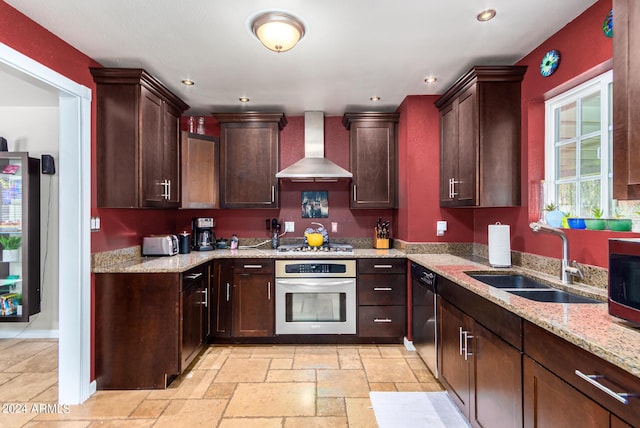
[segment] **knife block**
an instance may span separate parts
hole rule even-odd
[[[379,238],[376,236],[374,236],[373,241],[373,247],[377,249],[388,249],[389,247],[389,239]]]

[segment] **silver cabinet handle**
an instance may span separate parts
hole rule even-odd
[[[257,264],[255,265],[244,265],[242,266],[246,269],[261,269],[263,266],[261,264]]]
[[[193,280],[197,279],[203,275],[202,273],[192,273],[194,274],[189,274],[184,276],[184,278],[189,280]]]
[[[455,191],[455,185],[460,183],[463,181],[459,180],[455,180],[455,178],[452,178],[451,181],[451,197],[452,199],[456,197],[458,194],[459,193]]]
[[[171,180],[167,180],[167,193],[166,198],[168,201],[171,197]]]
[[[353,201],[355,202],[357,201],[356,190],[356,186],[354,183],[353,188]]]
[[[373,290],[376,291],[391,291],[393,290],[392,287],[374,287]]]
[[[271,188],[271,201],[272,203],[275,202],[275,185],[272,185]]]
[[[391,264],[383,264],[385,265],[379,264],[375,264],[374,267],[376,269],[389,269],[393,267]]]
[[[205,289],[202,291],[199,292],[204,294],[204,300],[199,303],[205,306],[203,307],[208,307],[208,291],[209,290]]]
[[[374,319],[374,323],[391,323],[392,321],[391,319],[387,318],[382,319],[378,318],[375,318],[377,319]]]
[[[453,199],[453,182],[452,184],[453,179],[451,177],[448,181],[449,199]]]
[[[268,300],[271,300],[271,283],[269,280],[267,284],[268,286]]]
[[[473,356],[473,353],[469,351],[468,341],[469,339],[473,339],[474,337],[475,336],[471,335],[469,331],[463,331],[463,345],[464,357],[465,361],[467,361],[469,356]]]
[[[226,301],[229,302],[230,300],[230,284],[228,281],[226,284]]]
[[[576,369],[574,373],[593,386],[604,392],[611,397],[615,399],[623,404],[628,404],[626,397],[633,396],[638,394],[624,393],[617,393],[609,388],[603,385],[595,379],[601,379],[606,377],[603,375],[587,375]]]
[[[463,356],[463,328],[461,327],[459,327],[459,355]]]

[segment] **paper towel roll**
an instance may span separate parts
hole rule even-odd
[[[488,226],[488,242],[489,264],[493,267],[511,267],[510,239],[510,225],[501,225],[499,222]]]

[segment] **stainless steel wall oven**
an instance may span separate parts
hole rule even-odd
[[[276,260],[276,282],[276,334],[356,334],[357,319],[356,308],[356,260],[292,260]]]

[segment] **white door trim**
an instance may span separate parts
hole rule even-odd
[[[89,224],[91,201],[91,90],[75,82],[0,42],[0,61],[50,86],[59,91],[59,180],[60,186],[59,209],[59,323],[58,397],[60,404],[79,404],[86,400],[95,390],[95,383],[90,380],[91,323],[90,230]]]

